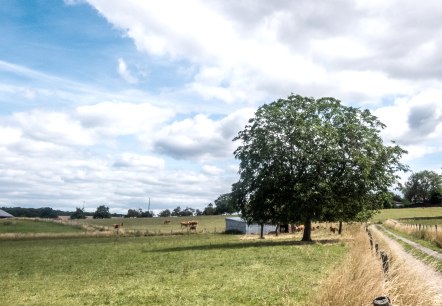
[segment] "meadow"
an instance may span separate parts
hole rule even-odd
[[[52,222],[38,222],[31,220],[4,220],[0,226],[3,231],[0,235],[0,286],[2,290],[2,304],[7,305],[223,305],[337,305],[352,295],[368,304],[375,294],[383,293],[379,271],[373,268],[366,268],[374,273],[359,272],[360,259],[367,254],[368,241],[359,239],[355,233],[361,228],[361,224],[345,225],[343,238],[329,232],[327,225],[313,232],[314,243],[304,243],[300,241],[302,233],[292,235],[282,234],[278,237],[268,235],[263,241],[255,235],[224,235],[225,216],[190,217],[86,220],[68,221],[65,225]],[[391,218],[442,216],[442,208],[382,210],[375,218],[379,221]],[[197,233],[190,233],[180,226],[180,222],[192,219],[199,221]],[[14,229],[23,235],[6,239],[4,235]],[[368,267],[379,265],[377,260],[367,256],[367,260],[373,263],[361,265]],[[373,286],[363,294],[359,287],[369,283]],[[50,236],[38,236],[40,231],[53,231]],[[122,223],[123,227],[117,230],[112,225]],[[171,224],[164,224],[165,219],[171,220]],[[17,222],[4,226],[3,222]],[[353,285],[357,274],[358,285]],[[347,288],[341,286],[345,281]],[[340,285],[335,282],[339,277]],[[94,237],[97,233],[103,237]]]
[[[241,239],[242,235],[210,234],[191,234],[187,235],[164,235],[158,236],[22,240],[0,241],[1,275],[2,301],[4,305],[163,305],[224,305],[228,304],[243,305],[284,305],[309,305],[322,279],[339,264],[347,249],[346,244],[328,240],[318,243],[303,244],[293,239]]]
[[[24,233],[22,234],[31,233],[65,233],[80,232],[85,230],[81,227],[75,226],[71,226],[59,223],[53,222],[43,222],[37,219],[19,219],[15,218],[13,219],[0,219],[0,234],[5,233]]]
[[[423,208],[407,208],[389,209],[385,209],[381,210],[379,214],[375,215],[372,219],[373,222],[381,222],[385,221],[389,219],[397,219],[395,220],[404,219],[424,218],[427,217],[440,217],[442,220],[442,207],[427,207]]]

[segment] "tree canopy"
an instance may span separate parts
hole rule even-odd
[[[412,173],[404,185],[401,189],[406,199],[414,204],[419,203],[423,203],[434,202],[438,203],[441,201],[437,200],[442,192],[442,176],[437,173],[433,171],[424,170],[416,173]]]
[[[86,219],[86,216],[83,208],[81,208],[77,207],[75,212],[71,214],[70,219]]]
[[[106,205],[102,205],[98,207],[97,208],[93,216],[94,219],[100,219],[111,218],[111,215],[109,211],[109,207],[105,206]]]
[[[368,111],[341,105],[340,101],[333,98],[314,99],[291,94],[287,99],[280,99],[272,103],[261,106],[246,126],[233,140],[241,143],[233,154],[240,161],[239,170],[240,180],[232,186],[232,195],[244,218],[249,222],[268,223],[303,223],[305,227],[303,240],[311,240],[311,221],[348,221],[369,216],[369,210],[379,208],[383,198],[388,192],[388,188],[398,180],[397,171],[406,170],[406,166],[399,161],[405,151],[393,143],[390,147],[384,144],[378,133],[386,126]]]

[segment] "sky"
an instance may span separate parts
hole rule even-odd
[[[92,212],[100,205],[108,206],[111,212],[124,213],[131,209],[150,209],[156,212],[177,207],[202,209],[222,194],[230,191],[232,184],[238,180],[238,162],[232,154],[239,143],[231,141],[244,127],[259,106],[288,96],[292,93],[316,98],[333,97],[341,100],[343,105],[368,109],[388,126],[380,133],[386,145],[393,141],[409,151],[403,160],[412,171],[431,170],[441,173],[442,142],[442,1],[386,0],[379,1],[243,0],[184,1],[174,0],[150,1],[128,0],[0,0],[0,206],[49,207],[72,211],[78,206]]]

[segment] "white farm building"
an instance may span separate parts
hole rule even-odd
[[[244,234],[260,234],[261,228],[262,227],[258,224],[249,224],[248,226],[247,222],[239,217],[229,217],[225,219],[226,227],[226,231],[236,231],[240,232]],[[268,233],[276,230],[276,225],[270,225],[266,224],[265,226],[264,224],[264,234],[268,234]]]
[[[0,209],[0,218],[10,218],[14,217],[14,216],[10,214],[5,211]]]

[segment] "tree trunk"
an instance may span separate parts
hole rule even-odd
[[[260,235],[260,239],[264,239],[264,225],[262,222],[261,226]]]
[[[342,232],[342,221],[339,221],[339,225],[338,234],[340,234],[341,236]]]
[[[307,219],[304,224],[304,230],[303,234],[302,241],[312,241],[311,236],[311,219]]]
[[[278,223],[276,226],[275,235],[278,236],[280,228],[280,226]]]

